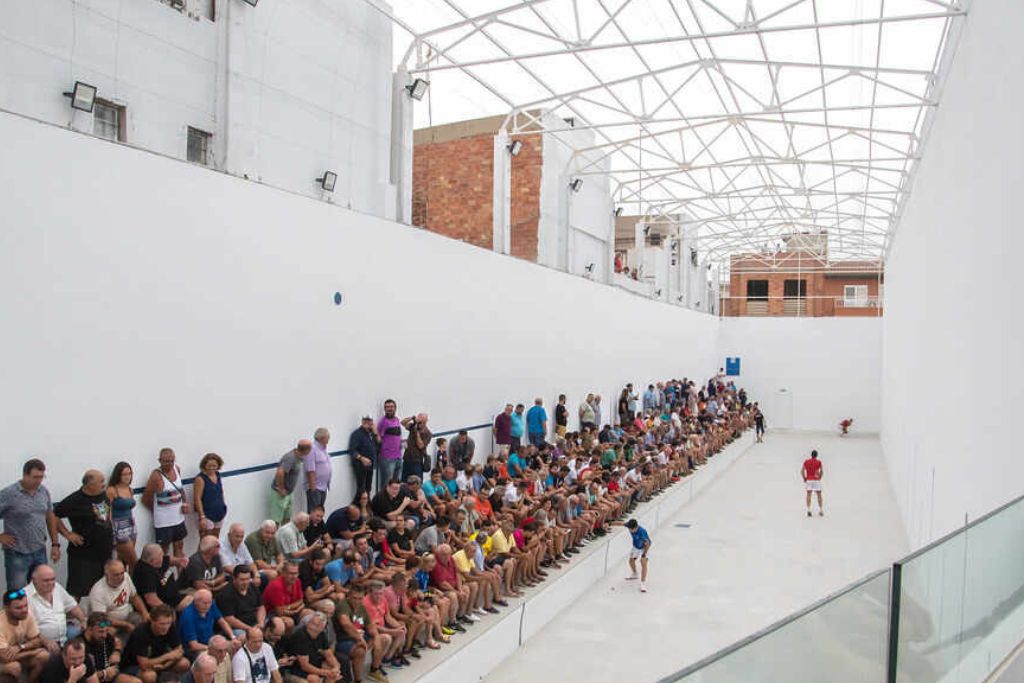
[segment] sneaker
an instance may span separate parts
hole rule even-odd
[[[639,575],[635,573],[632,574],[627,576],[625,580],[637,580],[639,577]]]
[[[389,680],[384,672],[380,669],[371,670],[368,674],[369,679],[378,683],[389,683]]]
[[[492,602],[500,606],[505,607],[509,606],[509,604],[506,600],[502,599],[496,599]]]
[[[401,668],[405,665],[400,657],[395,657],[389,660],[384,663],[394,668]]]
[[[450,636],[455,634],[456,630],[452,627],[446,626],[442,626],[441,628],[443,635]]]
[[[810,517],[812,516],[812,514],[810,510],[807,510],[807,516]]]
[[[482,616],[486,616],[487,613],[485,609],[486,608],[480,607],[474,611],[474,614]]]
[[[499,610],[493,607],[486,607],[484,608],[483,608],[485,612],[493,614],[498,614]]]
[[[640,592],[646,593],[647,591],[646,586],[644,582],[641,582],[639,585]]]
[[[411,662],[403,655],[401,655],[397,658],[403,667],[407,666],[411,666]]]
[[[464,624],[472,625],[474,621],[469,615],[458,615],[458,621]]]
[[[422,656],[417,648],[411,648],[406,654],[414,659],[421,659]]]
[[[468,614],[464,616],[471,622],[478,622],[480,621],[480,617],[475,614]]]
[[[819,512],[819,516],[824,516],[824,514],[823,510],[820,510]]]

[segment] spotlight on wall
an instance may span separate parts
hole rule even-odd
[[[583,181],[581,178],[574,178],[570,183],[570,187],[572,191],[578,193],[582,187]]]
[[[64,92],[63,95],[71,99],[71,108],[86,112],[92,112],[94,108],[95,98],[97,90],[95,86],[84,83],[80,81],[76,81],[72,92]]]
[[[322,190],[329,192],[334,192],[337,177],[336,173],[331,171],[325,171],[322,177],[316,179],[316,182],[320,184]]]
[[[255,8],[259,0],[245,0],[243,1]]]
[[[619,206],[614,211],[614,215],[617,217],[621,216],[623,212],[623,207]]]
[[[513,140],[508,146],[508,150],[512,157],[516,157],[520,154],[523,144],[521,140]]]
[[[417,78],[412,83],[406,86],[406,88],[412,98],[418,101],[422,100],[429,86],[429,82],[423,79]]]
[[[657,289],[654,291],[654,295],[656,298],[660,298],[662,291],[661,289]]]
[[[678,295],[677,297],[677,301],[680,302],[681,302],[684,300],[685,296],[683,295]]]
[[[649,235],[651,229],[651,225],[645,225],[643,229],[643,233],[645,236]]]
[[[596,264],[592,262],[588,263],[585,267],[585,269],[588,273],[592,273],[594,269],[595,265]]]

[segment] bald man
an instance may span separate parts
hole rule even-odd
[[[185,656],[192,659],[207,651],[212,638],[219,633],[224,635],[229,643],[237,647],[241,641],[236,642],[231,628],[214,602],[210,590],[200,589],[194,593],[192,604],[182,611],[179,618],[179,629]]]
[[[86,596],[97,581],[104,577],[104,562],[111,557],[113,550],[113,536],[109,515],[109,504],[106,494],[105,476],[99,470],[89,469],[83,475],[81,488],[68,496],[54,506],[54,513],[59,520],[65,518],[70,521],[71,531],[67,530],[62,521],[58,521],[58,531],[69,540],[68,557],[68,592],[77,599]]]
[[[219,665],[213,656],[206,654],[201,654],[195,660],[190,670],[183,674],[179,679],[180,683],[213,683]]]
[[[312,441],[304,438],[299,440],[296,447],[284,454],[281,458],[273,479],[270,506],[271,511],[270,518],[281,525],[286,522],[292,517],[292,495],[301,477],[304,476],[306,459],[312,450]]]

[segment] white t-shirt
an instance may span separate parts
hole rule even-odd
[[[462,492],[466,492],[470,489],[471,485],[471,481],[466,475],[465,471],[459,471],[456,477],[456,483],[458,491]]]
[[[510,483],[505,486],[503,497],[504,502],[515,505],[518,502],[519,498],[517,487],[513,484]]]
[[[625,481],[630,484],[638,483],[642,481],[642,476],[639,471],[634,469],[630,469],[625,476]]]
[[[232,550],[230,542],[227,538],[222,538],[220,544],[220,556],[223,567],[232,567],[241,565],[246,566],[251,565],[254,561],[250,552],[244,542],[240,543],[237,550]]]
[[[51,595],[52,603],[47,601],[41,596],[37,594],[34,584],[30,583],[26,588],[30,609],[36,620],[41,634],[44,638],[63,644],[67,638],[67,619],[66,612],[76,607],[78,602],[57,582]]]
[[[236,683],[269,683],[271,679],[271,673],[278,670],[278,664],[270,645],[264,642],[259,653],[251,653],[247,646],[242,646],[232,659],[232,680]]]
[[[132,598],[138,594],[130,576],[126,574],[123,581],[115,589],[109,586],[105,577],[96,582],[89,593],[89,606],[90,612],[105,612],[109,618],[119,621],[127,621],[129,614],[133,611]]]

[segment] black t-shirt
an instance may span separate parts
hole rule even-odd
[[[214,556],[212,563],[208,565],[198,552],[190,557],[189,561],[180,579],[181,586],[184,588],[192,587],[195,581],[200,580],[211,581],[224,572],[221,559],[219,555]]]
[[[391,529],[388,534],[388,542],[390,546],[399,548],[404,551],[412,550],[413,546],[413,540],[408,533],[409,532],[399,534],[396,529]]]
[[[562,404],[560,403],[555,406],[555,419],[556,425],[563,426],[567,426],[568,422],[568,409]]]
[[[85,542],[80,546],[70,545],[69,554],[83,556],[101,563],[109,558],[113,549],[113,537],[109,517],[109,502],[105,493],[89,496],[79,489],[54,505],[54,512],[58,518],[68,518],[73,532],[82,536]]]
[[[110,666],[109,660],[114,654],[116,647],[116,641],[113,636],[109,636],[95,643],[85,639],[86,650],[97,670],[101,670]]]
[[[321,538],[328,533],[327,527],[324,521],[322,521],[315,525],[311,522],[303,532],[302,532],[308,545],[313,544],[317,539]]]
[[[257,626],[257,613],[262,603],[261,597],[255,586],[251,585],[243,596],[236,590],[234,585],[228,585],[216,595],[215,601],[223,616],[228,617],[233,616],[249,626]]]
[[[361,516],[354,520],[349,519],[348,514],[348,508],[343,507],[331,513],[327,520],[325,526],[327,531],[332,538],[338,539],[342,537],[342,532],[353,532],[360,528],[363,524],[363,520]]]
[[[133,572],[133,581],[139,594],[155,593],[160,600],[169,606],[174,607],[178,604],[178,579],[168,557],[165,556],[160,570],[141,560],[137,563]]]
[[[302,656],[308,656],[310,665],[318,668],[322,666],[324,658],[321,652],[330,648],[325,629],[315,639],[311,638],[306,627],[296,629],[285,645],[285,651],[297,657]],[[292,669],[304,677],[297,659]]]
[[[405,492],[400,489],[398,494],[395,498],[391,498],[388,494],[386,490],[382,490],[375,495],[371,502],[371,508],[376,515],[382,518],[386,518],[388,514],[393,512],[398,509],[406,497]]]
[[[318,573],[314,568],[311,562],[307,559],[302,562],[299,567],[299,579],[304,592],[308,587],[316,590],[329,582],[326,576],[326,571],[322,568]]]
[[[122,668],[129,666],[138,666],[138,657],[153,658],[159,657],[182,645],[177,633],[177,629],[172,625],[165,635],[159,636],[153,632],[149,623],[145,622],[134,628],[128,639],[122,659]]]
[[[43,669],[37,683],[66,683],[69,675],[69,670],[65,667],[62,655],[52,655]],[[91,657],[85,656],[86,675],[80,680],[84,680],[95,673],[95,669]]]

